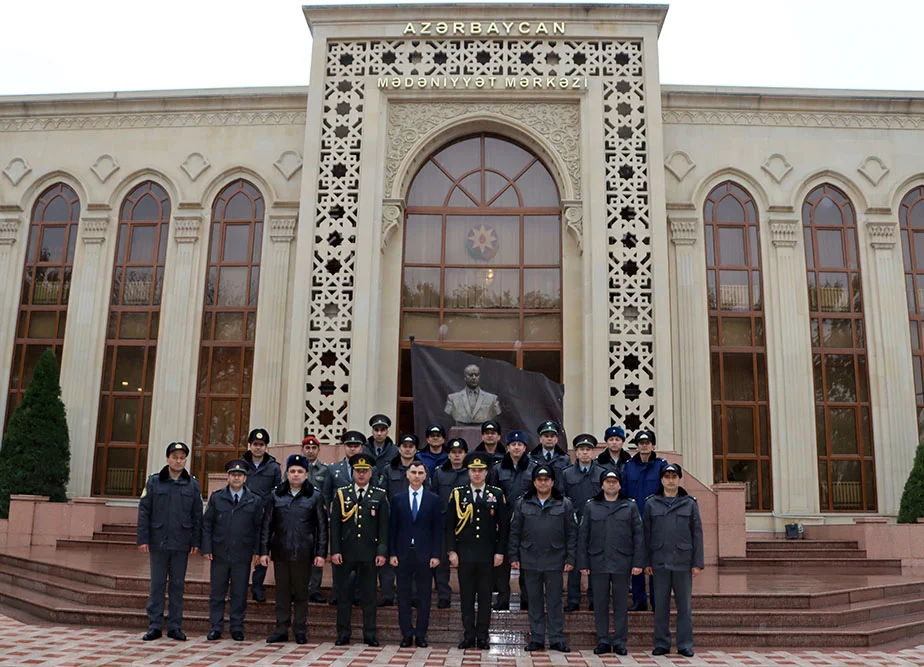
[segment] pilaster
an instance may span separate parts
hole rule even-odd
[[[876,327],[866,326],[869,367],[878,514],[897,515],[904,484],[914,459],[918,437],[911,354],[908,332],[908,315],[903,273],[901,249],[898,243],[898,224],[889,209],[869,209],[863,223],[868,249],[865,255],[870,259],[864,267],[864,301],[866,321],[879,323]]]
[[[105,346],[108,305],[107,297],[111,288],[112,256],[107,248],[110,232],[111,211],[108,205],[90,203],[80,218],[78,250],[75,257],[61,367],[62,399],[66,407],[71,449],[71,464],[68,493],[74,496],[89,496],[91,488],[99,400],[102,362]]]
[[[5,287],[0,290],[0,361],[0,368],[7,369],[0,373],[0,438],[2,436],[5,419],[10,377],[9,362],[11,358],[16,332],[17,316],[22,277],[22,258],[25,251],[23,242],[16,244],[21,235],[22,221],[22,209],[15,205],[1,205],[0,210],[0,280]]]
[[[763,267],[763,284],[766,295],[765,325],[768,366],[769,417],[770,421],[774,512],[779,515],[794,515],[817,514],[819,510],[818,481],[815,429],[805,427],[815,423],[811,353],[804,259],[799,256],[800,248],[801,223],[792,211],[770,211],[769,223],[761,237],[763,257],[767,258]]]
[[[275,439],[279,430],[280,402],[284,376],[284,350],[289,278],[290,258],[297,225],[298,204],[294,201],[291,205],[278,203],[268,212],[268,235],[271,243],[264,245],[264,255],[261,261],[261,281],[258,305],[250,420],[251,425],[265,427]]]
[[[204,282],[201,267],[206,249],[197,243],[200,238],[204,214],[200,204],[180,202],[171,221],[172,243],[168,249],[158,339],[157,362],[155,370],[147,468],[148,473],[157,472],[163,465],[164,449],[169,442],[177,440],[184,441],[193,449],[193,435],[199,341],[198,335],[201,330]]]
[[[673,295],[676,300],[677,323],[678,379],[675,399],[678,403],[679,424],[674,433],[674,448],[683,455],[686,468],[694,476],[706,483],[713,478],[711,424],[708,320],[704,289],[705,281],[705,268],[700,231],[703,225],[695,209],[690,207],[668,212],[669,235],[674,251]]]

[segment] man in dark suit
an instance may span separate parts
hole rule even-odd
[[[425,490],[423,486],[427,476],[427,466],[422,462],[414,459],[406,473],[409,484],[408,490],[392,495],[389,517],[389,548],[390,564],[396,569],[397,579],[398,618],[402,636],[401,647],[409,647],[415,642],[418,647],[427,647],[426,635],[428,627],[432,593],[432,570],[439,565],[440,559],[443,522],[439,498],[435,493]],[[419,601],[416,628],[412,625],[411,618],[412,585],[417,592]]]

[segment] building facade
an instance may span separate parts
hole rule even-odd
[[[910,94],[660,86],[657,41],[666,6],[565,5],[305,7],[313,42],[309,87],[14,97],[0,98],[0,410],[5,420],[26,388],[39,353],[51,346],[58,355],[72,444],[72,494],[136,497],[146,473],[162,465],[162,445],[177,438],[192,444],[192,472],[203,477],[243,447],[251,424],[266,427],[277,441],[297,442],[308,431],[332,443],[345,428],[363,428],[374,411],[397,415],[398,428],[412,428],[409,339],[505,360],[565,383],[565,428],[601,433],[611,423],[656,430],[660,447],[680,452],[689,471],[704,481],[745,481],[750,527],[774,528],[793,519],[839,522],[857,514],[895,515],[921,422],[924,290],[915,243],[924,243],[924,96]]]

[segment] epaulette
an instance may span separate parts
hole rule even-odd
[[[634,503],[636,503],[635,499],[628,497],[626,499]]]
[[[386,493],[385,489],[375,486],[370,487],[374,490],[376,490]]]

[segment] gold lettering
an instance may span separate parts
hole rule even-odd
[[[458,77],[450,77],[450,82],[451,80],[452,87],[456,87],[458,82]]]
[[[519,85],[521,88],[525,88],[529,86],[529,79],[526,77],[521,77],[519,80]]]
[[[441,81],[439,78],[435,77],[431,77],[430,82],[430,86],[433,87],[438,88],[442,87]]]
[[[560,87],[564,89],[568,87],[568,79],[565,77],[561,77],[560,82]]]
[[[580,77],[574,77],[572,81],[572,88],[580,88],[580,81],[581,81]]]
[[[490,81],[490,86],[492,89],[495,88],[496,77],[492,76],[493,77],[488,77],[489,83]]]
[[[448,31],[448,23],[444,22],[437,22],[435,28],[436,33],[440,35],[445,35]]]
[[[565,22],[553,22],[553,34],[558,34],[565,35]]]
[[[511,88],[516,86],[516,79],[513,77],[506,77],[504,81],[504,87],[507,88]]]
[[[530,30],[530,22],[520,22],[518,26],[518,30],[520,34],[529,34]]]
[[[414,86],[414,79],[409,77],[408,77],[404,79],[404,87],[406,88],[410,88]]]
[[[505,34],[510,34],[514,26],[514,22],[502,22],[502,24],[506,32]]]
[[[417,80],[417,87],[422,88],[426,87],[427,79],[422,77]]]
[[[465,88],[469,87],[469,84],[471,80],[471,77],[462,77],[462,80]]]
[[[548,34],[548,30],[544,22],[539,22],[535,30],[535,34]]]
[[[453,34],[460,34],[465,35],[465,24],[462,22],[453,22],[452,26]]]
[[[392,87],[398,88],[401,87],[401,79],[397,77],[395,77],[391,80],[392,82]]]
[[[470,23],[470,34],[474,35],[482,33],[482,27],[481,23],[475,22]]]
[[[556,79],[552,77],[547,77],[545,87],[548,88],[557,88],[557,83]]]
[[[588,88],[589,83],[588,82],[588,78],[586,77],[584,77],[583,86],[584,88]]]
[[[483,88],[485,83],[485,79],[482,77],[476,77],[475,80],[475,87],[478,88]]]
[[[387,88],[388,86],[389,79],[386,77],[379,77],[378,80],[378,87],[381,88]]]
[[[533,83],[533,87],[538,88],[542,88],[542,79],[539,77],[534,77],[532,81]]]
[[[422,22],[421,24],[421,28],[419,34],[431,34],[431,25],[433,25],[429,22]]]
[[[488,26],[486,32],[487,35],[495,34],[495,35],[499,34],[499,30],[497,25],[495,22],[491,22]]]
[[[403,33],[404,35],[411,34],[416,34],[416,31],[413,24],[413,23],[408,22],[406,26]]]

